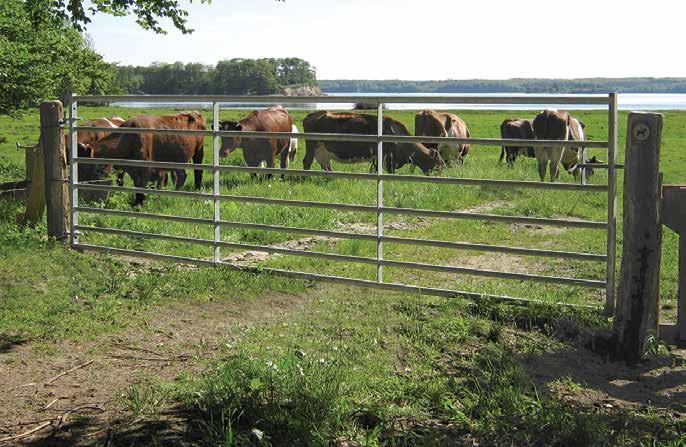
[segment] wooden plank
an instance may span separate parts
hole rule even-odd
[[[47,209],[47,218],[48,236],[67,241],[69,216],[67,161],[64,144],[64,134],[62,126],[63,107],[61,101],[48,101],[41,104],[40,109],[40,117],[45,164],[45,194]]]
[[[623,255],[621,267],[621,276],[614,318],[613,331],[616,343],[616,357],[632,365],[642,358],[645,338],[651,334],[656,335],[658,327],[658,304],[662,232],[660,210],[661,201],[659,167],[660,148],[663,119],[662,114],[631,112],[628,118],[626,153],[624,180],[623,214],[624,218],[623,235]]]

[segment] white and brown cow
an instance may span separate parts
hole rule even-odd
[[[594,173],[593,168],[588,166],[590,164],[600,163],[596,156],[588,159],[585,154],[584,147],[567,147],[562,157],[561,163],[566,171],[574,176],[575,180],[579,180],[581,172],[585,170],[586,178],[590,178]],[[570,116],[568,140],[573,141],[585,141],[585,125],[582,121]],[[584,167],[578,166],[581,164],[585,165]]]
[[[455,114],[438,112],[431,110],[425,110],[415,115],[415,136],[421,136],[463,138],[469,138],[470,134],[469,130],[465,122]],[[425,146],[432,149],[437,149],[443,159],[448,165],[457,163],[463,164],[471,145],[452,142],[440,143],[427,143]]]
[[[538,114],[533,121],[532,126],[534,131],[535,139],[542,140],[557,140],[568,141],[569,137],[569,129],[571,117],[567,112],[550,109],[546,109]],[[553,147],[535,147],[534,150],[538,165],[538,170],[541,181],[544,181],[549,164],[550,166],[550,178],[551,182],[556,181],[559,175],[559,164],[561,163],[565,150],[565,146],[555,146]]]
[[[298,147],[298,139],[296,138],[291,138],[288,152],[288,156],[289,162],[293,162],[295,159],[297,153]],[[299,131],[298,127],[294,124],[292,126],[292,133],[299,133]]]

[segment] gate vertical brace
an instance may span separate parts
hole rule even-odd
[[[76,161],[78,157],[78,132],[75,128],[76,121],[78,117],[78,103],[73,93],[69,94],[69,123],[70,141],[71,173],[69,182],[71,193],[71,199],[70,233],[71,239],[70,243],[73,248],[78,244],[78,236],[75,229],[79,224],[78,219],[79,217],[77,208],[79,203],[78,184],[78,162]]]
[[[383,172],[383,142],[379,140],[377,147],[377,283],[383,283],[383,267],[381,264],[384,258],[383,253],[383,241],[382,243],[384,225],[383,220],[383,199],[384,193],[382,176]],[[384,103],[379,102],[377,109],[377,136],[381,137],[383,134],[383,113]]]
[[[616,279],[616,244],[617,222],[617,175],[616,166],[618,154],[618,109],[617,92],[609,93],[608,128],[608,196],[607,261],[606,284],[606,301],[604,310],[607,316],[614,314],[616,289],[615,285]]]
[[[220,159],[219,155],[221,142],[221,137],[215,133],[219,131],[219,103],[215,101],[213,104],[213,119],[212,128],[214,133],[213,136],[213,186],[214,222],[214,248],[213,259],[216,265],[221,261],[221,251],[220,247],[221,237],[221,202],[219,198],[220,194],[220,178],[219,163]]]

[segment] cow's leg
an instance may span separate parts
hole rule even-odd
[[[182,189],[185,184],[187,176],[186,171],[182,169],[178,169],[173,171],[173,175],[174,174],[176,178],[174,180],[175,184],[175,188],[178,190]]]
[[[204,149],[203,145],[199,145],[196,150],[192,158],[194,164],[202,164],[204,157]],[[194,172],[194,186],[196,190],[201,188],[202,184],[203,170],[201,169],[195,169]],[[184,182],[185,180],[185,169],[184,172]]]
[[[550,178],[551,182],[555,182],[559,176],[559,165],[562,159],[564,152],[565,148],[562,147],[551,148],[552,156],[550,162]]]
[[[124,186],[124,182],[125,172],[122,168],[121,170],[118,170],[117,175],[117,184],[119,187],[123,187]]]
[[[546,148],[535,147],[535,155],[537,160],[539,177],[542,183],[545,179],[545,175],[546,173],[548,160],[546,150]]]
[[[147,168],[134,168],[128,172],[132,179],[135,187],[140,188],[146,188],[150,181],[151,173],[152,175],[151,169]],[[143,204],[146,196],[142,193],[135,193],[135,199],[133,205],[135,207]]]
[[[283,169],[287,169],[289,165],[289,161],[290,152],[289,154],[289,149],[288,147],[281,151],[280,156],[280,168]],[[285,175],[281,173],[281,180],[285,180]]]
[[[315,158],[316,148],[320,143],[316,141],[306,140],[306,151],[305,155],[303,159],[303,170],[309,170]]]

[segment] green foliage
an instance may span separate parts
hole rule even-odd
[[[172,63],[154,63],[149,66],[117,66],[117,83],[125,92],[132,93],[161,94],[271,94],[279,92],[281,87],[295,84],[316,85],[316,72],[307,61],[297,58],[265,59],[235,59],[220,61],[215,66],[211,66],[195,63],[184,64],[180,62]]]
[[[93,50],[86,39],[62,20],[49,17],[32,17],[29,6],[34,4],[20,0],[4,0],[0,5],[0,114],[13,114],[20,110],[35,106],[42,100],[63,98],[68,91],[77,91],[82,94],[99,94],[108,93],[114,90],[115,71],[112,65],[103,61],[102,57]]]
[[[92,21],[87,14],[103,13],[118,16],[133,15],[140,26],[144,29],[152,30],[157,33],[165,34],[166,32],[159,23],[159,19],[167,19],[179,30],[184,34],[191,33],[193,30],[186,27],[188,15],[187,11],[181,8],[179,0],[92,0],[87,3],[82,0],[30,0],[25,2],[34,22],[39,23],[48,20],[55,20],[63,22],[70,22],[75,30],[83,31],[85,26]],[[212,0],[198,0],[202,3],[210,3]]]
[[[605,93],[613,91],[624,93],[686,93],[686,78],[597,78],[575,79],[557,79],[515,78],[504,80],[455,80],[417,81],[395,80],[322,80],[318,83],[324,91],[333,93],[338,92],[346,93],[355,92],[378,93],[494,93]]]
[[[326,445],[336,431],[340,412],[342,373],[334,361],[312,358],[298,350],[275,361],[265,361],[242,352],[232,356],[219,366],[213,374],[200,381],[185,398],[189,409],[203,416],[197,419],[211,442],[221,440],[231,445],[237,444],[273,441],[280,445]]]

